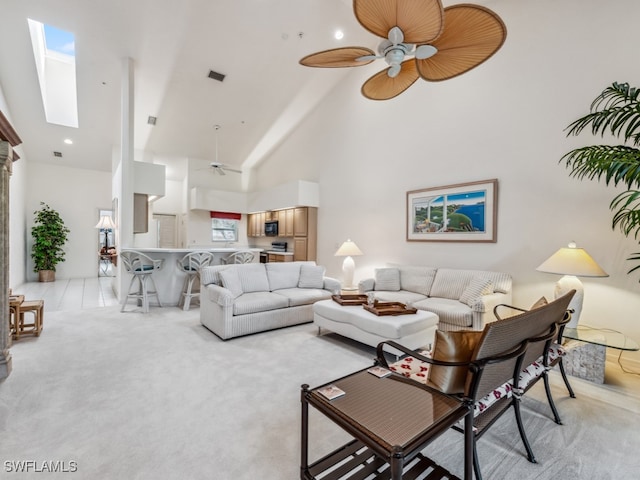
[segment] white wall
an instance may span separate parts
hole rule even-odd
[[[354,70],[256,171],[256,190],[298,178],[320,183],[318,262],[326,266],[330,275],[341,277],[341,258],[334,257],[335,249],[349,236],[365,253],[356,259],[356,280],[372,275],[373,269],[388,262],[501,270],[514,275],[514,302],[526,306],[542,295],[553,296],[554,275],[540,273],[534,269],[560,247],[573,240],[585,248],[611,276],[603,279],[585,279],[585,302],[581,323],[618,329],[640,341],[640,324],[635,320],[640,306],[638,275],[625,274],[632,265],[624,259],[640,249],[636,242],[611,229],[609,203],[618,191],[595,182],[574,180],[558,162],[564,153],[580,145],[600,143],[601,139],[585,134],[577,138],[566,138],[564,128],[587,111],[592,99],[615,80],[639,86],[640,64],[634,60],[640,32],[636,27],[637,16],[620,14],[638,9],[635,0],[616,0],[614,9],[610,3],[575,0],[533,2],[483,2],[502,16],[509,31],[506,43],[496,55],[475,70],[445,82],[431,83],[420,80],[396,99],[380,102],[366,100],[358,93],[362,83],[383,66],[379,62]],[[496,244],[406,242],[406,191],[493,178],[499,179],[498,240]]]
[[[29,233],[33,223],[33,212],[40,208],[40,202],[44,202],[59,212],[66,225],[70,230],[68,241],[65,247],[66,256],[65,261],[57,265],[56,278],[74,278],[98,276],[99,229],[94,228],[99,218],[99,209],[109,209],[112,203],[111,190],[111,173],[32,162],[28,162],[27,166],[28,182],[26,202],[27,226]],[[27,277],[29,281],[37,281],[37,274],[33,272],[33,263],[29,255],[27,262]],[[26,242],[28,253],[33,242],[30,233]]]
[[[21,158],[13,163],[9,187],[10,197],[10,213],[9,237],[10,260],[9,287],[13,289],[25,282],[26,276],[26,231],[25,214],[26,208],[25,204],[26,182],[26,157],[21,146],[17,146],[15,150]],[[12,119],[1,85],[0,86],[0,110],[11,123]],[[17,132],[19,136],[21,132]]]

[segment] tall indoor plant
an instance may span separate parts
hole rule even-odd
[[[34,212],[35,218],[31,233],[34,240],[31,256],[34,262],[34,272],[38,272],[40,282],[54,281],[55,277],[56,265],[64,260],[65,254],[63,247],[67,240],[68,235],[70,231],[65,225],[59,213],[43,202],[40,202],[41,208]]]
[[[619,228],[626,237],[633,234],[636,241],[640,234],[640,170],[640,104],[638,98],[640,91],[636,88],[630,87],[628,83],[614,83],[602,92],[591,104],[590,113],[573,122],[567,127],[569,135],[577,135],[590,126],[592,134],[604,137],[605,133],[623,140],[623,145],[595,145],[578,148],[567,153],[560,159],[571,171],[570,175],[580,179],[605,180],[606,185],[624,185],[628,189],[615,197],[610,204],[610,208],[613,212],[612,228]],[[628,260],[640,262],[640,251],[631,255]],[[627,272],[630,273],[640,268],[639,264]]]

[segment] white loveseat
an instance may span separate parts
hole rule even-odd
[[[203,268],[201,272],[200,319],[202,324],[221,338],[225,339],[313,321],[312,305],[317,301],[331,298],[332,294],[339,292],[341,286],[338,280],[323,276],[325,268],[310,262],[258,263],[210,266]]]
[[[487,322],[494,321],[493,308],[499,304],[510,304],[512,297],[512,277],[508,274],[499,272],[415,266],[394,266],[375,269],[375,277],[359,281],[359,293],[374,291],[375,297],[381,301],[398,301],[419,309],[437,314],[439,318],[438,329],[446,331],[467,330],[482,330]]]

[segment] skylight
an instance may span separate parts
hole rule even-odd
[[[78,124],[75,55],[75,39],[74,34],[28,18],[29,28],[46,120],[50,123],[77,128]]]

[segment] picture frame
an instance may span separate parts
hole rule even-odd
[[[485,180],[437,187],[426,188],[407,192],[407,212],[406,241],[459,242],[497,242],[497,224],[498,180],[494,179]]]

